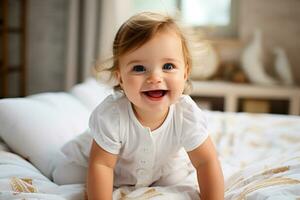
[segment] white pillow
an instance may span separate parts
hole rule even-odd
[[[97,82],[96,80],[92,78],[88,78],[86,81],[73,87],[70,92],[73,95],[78,99],[91,111],[110,94],[113,92],[113,89],[109,86],[102,83]]]
[[[53,170],[55,167],[55,156],[62,146],[77,135],[87,129],[90,111],[79,101],[70,94],[61,92],[62,93],[46,93],[34,95],[24,98],[16,98],[0,100],[0,136],[10,148],[13,151],[29,160],[33,164],[45,175],[50,179]]]

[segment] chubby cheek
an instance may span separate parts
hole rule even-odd
[[[122,83],[121,84],[122,88],[127,96],[135,95],[140,92],[141,83],[138,79],[130,78],[124,78],[126,79],[122,79]]]
[[[123,83],[122,83],[124,87],[128,88],[126,89],[130,88],[128,89],[133,88],[135,88],[140,84],[138,80],[133,78],[123,78],[122,81],[123,79]]]
[[[171,98],[176,100],[178,98],[183,94],[184,87],[180,85],[181,86],[177,85],[178,86],[176,87],[176,85],[172,87],[175,87],[175,88],[171,88],[171,92],[172,90],[171,94]]]
[[[169,83],[169,87],[173,90],[179,91],[177,92],[183,91],[186,80],[185,80],[184,76],[178,75],[173,77],[167,82]]]
[[[182,80],[178,82],[175,82],[168,87],[170,91],[170,96],[169,96],[172,103],[174,103],[180,98],[183,93],[184,87],[184,83]]]

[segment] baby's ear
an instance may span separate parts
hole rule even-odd
[[[190,68],[187,64],[185,67],[184,73],[184,77],[185,81],[187,81],[189,76],[190,70]]]
[[[114,74],[115,77],[117,81],[120,85],[122,84],[122,80],[120,70],[119,69],[115,71]]]

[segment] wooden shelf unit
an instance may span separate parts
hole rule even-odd
[[[249,84],[239,84],[226,82],[210,81],[192,81],[193,88],[191,94],[192,97],[220,97],[224,98],[224,111],[233,112],[238,112],[238,101],[241,99],[256,99],[279,100],[287,100],[289,103],[288,112],[286,113],[293,115],[300,115],[300,87],[270,86],[264,86]]]
[[[9,22],[9,0],[1,0],[0,28],[1,40],[1,49],[2,53],[0,63],[0,84],[1,88],[0,93],[0,98],[9,97],[9,88],[10,82],[9,75],[13,73],[18,73],[19,82],[18,84],[19,92],[19,96],[26,96],[27,83],[26,58],[26,32],[27,26],[26,28],[27,5],[27,0],[18,0],[18,3],[20,3],[20,9],[19,27],[10,27]],[[10,64],[10,60],[9,49],[10,47],[9,38],[11,34],[17,34],[20,39],[20,47],[19,52],[20,58],[20,62],[18,65],[14,66]]]

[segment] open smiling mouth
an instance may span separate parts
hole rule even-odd
[[[142,93],[149,97],[153,99],[159,99],[166,95],[166,93],[169,91],[167,90],[154,90],[150,91],[145,91]]]

